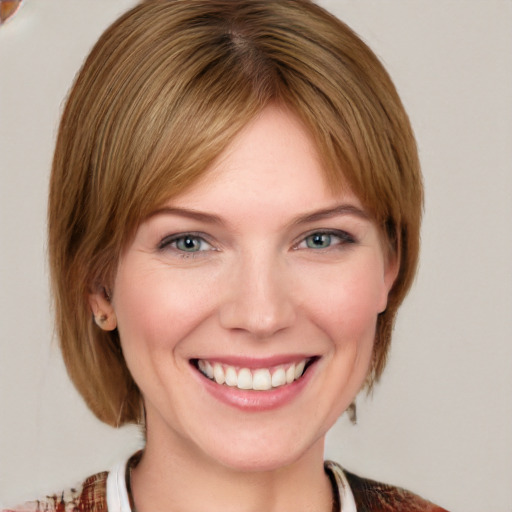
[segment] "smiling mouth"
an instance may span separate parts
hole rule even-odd
[[[252,369],[224,364],[201,359],[196,359],[191,362],[203,376],[218,384],[243,390],[266,391],[289,385],[303,377],[308,368],[319,358],[316,357],[308,357],[294,363],[279,365],[269,368],[258,368]]]

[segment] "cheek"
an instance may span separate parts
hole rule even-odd
[[[211,278],[190,273],[186,279],[180,279],[180,273],[173,273],[167,268],[147,271],[143,269],[139,271],[136,264],[120,265],[116,279],[114,303],[122,345],[125,351],[132,347],[138,350],[170,350],[196,326],[200,319],[208,315],[208,310],[212,307],[206,297],[211,296],[210,290]]]
[[[311,282],[310,289],[315,291],[309,294],[308,303],[308,308],[316,322],[321,328],[329,333],[331,338],[342,343],[359,342],[367,340],[373,344],[376,322],[382,306],[382,298],[387,294],[381,273],[378,265],[359,265],[351,269],[345,268],[336,273],[331,272],[329,276],[319,277]],[[323,283],[320,285],[314,283]]]

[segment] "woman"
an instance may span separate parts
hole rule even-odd
[[[373,53],[344,24],[307,0],[186,1],[145,1],[118,20],[101,37],[78,76],[62,118],[52,170],[49,211],[49,247],[57,324],[64,360],[76,386],[97,418],[117,427],[132,421],[146,425],[146,449],[109,472],[92,476],[80,486],[32,505],[41,510],[230,510],[443,510],[411,493],[352,475],[333,462],[323,463],[324,435],[363,387],[370,390],[384,368],[394,318],[414,276],[418,254],[422,191],[416,148],[409,121],[389,77]]]

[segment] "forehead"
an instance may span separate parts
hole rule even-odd
[[[299,118],[291,111],[282,107],[273,105],[267,107],[254,119],[245,126],[203,174],[199,180],[185,191],[172,199],[170,203],[194,208],[203,208],[216,205],[232,206],[238,203],[242,209],[252,199],[262,206],[279,207],[283,209],[292,208],[297,201],[313,207],[337,200],[342,195],[346,195],[349,190],[332,190],[326,177],[326,173],[315,142]]]

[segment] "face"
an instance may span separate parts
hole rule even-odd
[[[377,229],[357,198],[347,190],[335,194],[328,188],[315,146],[298,119],[288,111],[270,106],[243,130],[196,186],[168,203],[142,223],[120,261],[114,285],[112,303],[104,303],[99,295],[90,297],[94,308],[111,308],[118,327],[126,362],[145,399],[149,444],[170,445],[177,452],[240,470],[271,470],[301,459],[313,450],[322,450],[324,435],[357,394],[367,374],[371,358],[377,315],[385,309],[388,292],[395,277],[395,265],[385,257]]]

